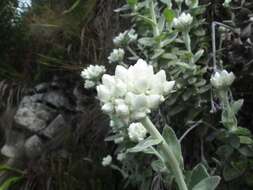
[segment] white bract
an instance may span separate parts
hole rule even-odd
[[[111,53],[109,57],[108,56],[109,63],[117,63],[123,61],[125,53],[126,52],[122,49],[120,48],[118,49],[114,49]]]
[[[106,113],[111,116],[113,115],[122,120],[123,122],[128,123],[134,120],[138,120],[143,118],[154,109],[158,107],[160,103],[165,100],[165,96],[169,94],[172,90],[175,84],[175,81],[167,81],[165,71],[161,69],[158,73],[154,74],[153,66],[149,65],[143,60],[139,59],[135,65],[128,68],[118,65],[115,71],[115,75],[104,74],[102,78],[102,84],[97,87],[98,97],[102,104],[102,110]]]
[[[218,89],[226,87],[228,87],[233,83],[235,79],[235,74],[234,76],[233,72],[228,73],[226,70],[221,70],[223,71],[216,71],[214,75],[212,76],[210,80],[212,85],[216,88]]]
[[[144,126],[140,123],[134,123],[130,124],[130,125],[128,129],[128,132],[129,138],[132,140],[130,141],[137,142],[144,140],[145,136],[146,138],[147,132],[147,131]]]
[[[107,156],[103,158],[102,163],[103,166],[107,166],[111,164],[112,160],[112,157],[109,155],[107,155]]]
[[[187,13],[187,14],[183,12],[178,18],[174,18],[173,23],[173,25],[176,29],[181,30],[187,30],[189,28],[193,21],[193,16],[192,18],[191,14]]]
[[[113,39],[114,44],[117,46],[121,46],[128,45],[128,44],[133,42],[137,40],[138,35],[136,34],[134,29],[130,29],[132,30],[128,30],[122,33],[121,33]]]
[[[106,71],[106,70],[104,66],[95,65],[91,65],[85,69],[81,72],[81,77],[85,79],[85,83],[84,85],[86,89],[95,87],[98,83],[98,82],[101,78],[101,77]]]

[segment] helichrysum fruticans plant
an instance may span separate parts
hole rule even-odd
[[[128,174],[131,180],[136,179],[138,175],[132,172],[143,163],[133,163],[133,153],[140,152],[155,156],[159,159],[155,161],[153,156],[146,160],[153,161],[151,165],[153,170],[166,176],[164,179],[175,179],[180,190],[190,190],[215,189],[219,182],[219,177],[209,175],[206,168],[200,163],[186,176],[180,142],[172,129],[166,125],[172,124],[177,131],[189,122],[194,122],[198,119],[205,121],[207,113],[209,113],[209,99],[211,83],[217,90],[224,86],[228,87],[233,81],[233,74],[221,71],[213,75],[210,84],[206,79],[209,74],[207,70],[207,56],[208,46],[206,41],[204,25],[205,21],[201,16],[204,11],[205,5],[199,6],[198,1],[180,0],[173,2],[165,0],[158,1],[153,0],[131,1],[119,10],[129,10],[134,22],[133,29],[128,30],[121,33],[112,40],[118,49],[114,49],[108,59],[110,63],[117,64],[114,75],[103,75],[101,84],[97,86],[98,98],[101,103],[102,110],[109,115],[112,135],[105,140],[111,140],[118,144],[118,148],[115,152],[117,159],[122,162],[123,168]],[[156,126],[160,129],[164,129],[162,135],[149,118],[152,113],[162,117],[165,126]],[[164,180],[166,184],[170,184],[169,180]]]

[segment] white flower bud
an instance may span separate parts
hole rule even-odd
[[[121,48],[117,49],[114,49],[108,58],[110,64],[111,63],[115,63],[123,61],[125,53],[126,52],[122,49]]]
[[[105,72],[106,71],[104,66],[95,65],[91,65],[85,69],[81,72],[81,77],[85,79],[85,83],[84,86],[87,90],[88,89],[95,87],[98,84],[100,79],[101,79],[101,77]]]
[[[124,46],[128,45],[128,44],[133,42],[137,40],[138,36],[135,32],[135,30],[133,29],[129,30],[128,32],[128,30],[122,33],[118,33],[120,34],[114,38],[113,41],[116,46]]]
[[[140,123],[133,123],[129,126],[128,130],[128,134],[130,139],[134,142],[138,142],[144,140],[145,136],[146,138],[147,132],[147,131],[144,126]]]
[[[112,157],[109,155],[107,155],[107,156],[103,158],[102,163],[103,166],[109,166],[110,165],[112,161]]]
[[[218,89],[226,87],[228,87],[234,82],[235,78],[234,74],[233,73],[233,72],[228,73],[226,70],[221,70],[223,71],[218,71],[212,76],[210,80],[212,85],[216,88]]]
[[[188,12],[187,14],[183,12],[178,18],[174,18],[173,23],[173,25],[176,29],[181,30],[183,31],[188,29],[192,23],[193,22],[193,18]]]
[[[81,72],[81,76],[85,79],[90,80],[94,80],[98,78],[100,79],[100,78],[106,71],[105,67],[103,66],[95,65],[91,65],[85,69]]]
[[[121,46],[124,42],[126,39],[127,31],[126,31],[122,33],[118,33],[120,34],[113,39],[113,43],[117,46]]]

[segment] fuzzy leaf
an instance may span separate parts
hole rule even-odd
[[[163,133],[162,135],[169,146],[172,150],[175,156],[179,162],[182,168],[183,166],[183,158],[181,149],[181,145],[173,129],[167,126],[163,129]]]
[[[128,152],[134,153],[139,152],[141,152],[152,146],[160,144],[162,140],[158,139],[157,139],[148,138],[138,143],[135,147],[128,149]]]
[[[166,8],[163,13],[165,17],[167,22],[170,23],[172,23],[173,19],[174,19],[176,14],[175,13],[172,9]]]
[[[138,0],[127,0],[128,5],[132,7],[133,7],[137,4]]]
[[[240,99],[232,103],[232,105],[231,105],[234,112],[237,113],[238,113],[238,112],[241,108],[244,102],[244,100],[242,99]]]
[[[198,164],[193,170],[191,175],[189,187],[190,187],[190,189],[200,182],[201,181],[206,178],[210,176],[209,175],[204,165],[202,164]]]
[[[214,190],[218,185],[220,181],[220,177],[218,176],[211,176],[209,177],[208,177],[204,179],[197,184],[191,189],[193,190]]]

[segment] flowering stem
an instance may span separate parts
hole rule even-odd
[[[127,46],[127,50],[134,56],[134,58],[138,59],[139,57],[130,46]]]
[[[154,125],[151,120],[147,117],[140,122],[145,126],[145,127],[152,137],[156,139],[161,139],[162,143],[161,144],[161,150],[166,157],[164,160],[167,167],[167,168],[171,168],[172,171],[175,177],[177,183],[180,190],[188,190],[188,188],[185,181],[183,173],[180,167],[179,163],[173,153],[171,149],[163,137]]]

